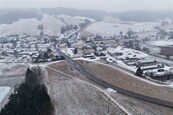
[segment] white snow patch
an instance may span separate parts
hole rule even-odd
[[[61,51],[62,52],[71,57],[74,57],[75,55],[73,52],[74,48],[62,48]]]
[[[46,14],[44,14],[42,20],[38,20],[35,18],[25,19],[21,19],[12,23],[13,24],[4,24],[0,25],[0,35],[2,36],[14,34],[22,34],[26,33],[32,35],[38,35],[40,34],[40,30],[38,29],[38,25],[42,24],[44,28],[43,32],[45,33],[43,34],[54,35],[60,35],[61,33],[61,28],[62,26],[66,26],[64,22],[62,20],[58,19],[58,16],[57,17]],[[78,25],[82,22],[84,22],[85,21],[81,20],[80,19],[65,15],[60,15],[59,17],[61,17],[67,24],[71,25]]]
[[[84,17],[79,16],[75,16],[75,18],[77,18],[83,20],[87,19],[91,21],[91,22],[95,22],[95,19]]]
[[[112,92],[117,92],[117,91],[111,88],[107,88],[107,91]]]
[[[173,46],[173,41],[171,40],[166,40],[168,41],[162,40],[158,40],[156,41],[150,41],[149,43],[150,45],[159,46]]]
[[[74,25],[78,25],[82,22],[84,22],[84,21],[76,17],[74,17],[67,15],[60,15],[56,17],[62,18],[68,25],[72,25],[70,24]]]
[[[101,58],[98,57],[95,57],[95,59],[86,58],[82,57],[78,58],[75,58],[75,60],[79,60],[90,61],[97,61]]]
[[[12,87],[3,86],[5,87],[0,87],[0,103],[1,103],[9,92],[11,88]]]
[[[95,34],[98,34],[106,36],[111,36],[117,34],[119,34],[121,30],[123,33],[127,33],[129,30],[130,29],[136,32],[151,31],[153,31],[155,26],[156,26],[160,25],[158,23],[150,22],[145,22],[136,24],[124,23],[117,23],[101,22],[97,22],[93,24],[86,29],[88,31]]]
[[[127,69],[133,72],[136,72],[136,69],[138,68],[126,65],[123,61],[119,60],[116,61],[118,65],[119,66],[123,68]]]

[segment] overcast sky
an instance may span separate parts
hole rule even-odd
[[[0,8],[34,8],[53,7],[66,7],[82,9],[94,9],[110,11],[117,12],[133,10],[173,10],[173,0],[0,0]]]

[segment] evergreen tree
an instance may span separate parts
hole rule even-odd
[[[142,67],[138,67],[137,71],[136,72],[137,77],[138,76],[142,76],[143,72],[144,71],[140,68]]]
[[[74,54],[76,55],[78,52],[76,47],[73,51]]]
[[[47,95],[47,90],[45,86],[44,85],[40,85],[38,84],[33,86],[32,84],[27,83],[25,82],[29,82],[26,79],[24,84],[23,82],[19,87],[20,88],[15,89],[14,93],[9,97],[9,101],[5,107],[1,109],[0,114],[1,115],[53,115],[54,108],[51,102],[51,100],[48,94]],[[26,77],[27,75],[28,79],[31,79],[33,77],[38,77],[33,75],[35,74],[28,68],[26,73]]]

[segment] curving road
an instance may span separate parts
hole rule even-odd
[[[75,61],[71,58],[62,52],[55,46],[54,46],[56,50],[60,55],[65,57],[65,59],[70,65],[71,66],[75,68],[76,69],[87,78],[92,81],[99,85],[104,87],[107,88],[111,88],[122,94],[132,97],[145,101],[160,105],[168,107],[173,108],[173,102],[170,102],[168,101],[155,98],[140,94],[130,91],[129,91],[125,89],[123,89],[117,86],[115,86],[104,81],[100,79],[99,79],[93,75],[91,74],[86,70],[77,62]]]

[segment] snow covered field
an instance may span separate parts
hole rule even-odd
[[[93,24],[86,29],[86,31],[93,32],[91,33],[98,34],[106,36],[111,36],[117,34],[119,34],[121,30],[123,33],[127,33],[129,30],[130,29],[136,32],[149,31],[153,31],[155,26],[158,26],[158,23],[151,22],[135,23],[130,23],[132,24],[128,23],[127,24],[123,23],[115,23],[111,22],[113,23],[107,22],[97,22]]]
[[[2,74],[2,73],[5,69],[9,69],[15,65],[16,64],[11,63],[13,64],[10,64],[0,63],[0,74]]]
[[[95,19],[84,17],[79,16],[75,16],[75,18],[77,18],[83,20],[87,19],[91,21],[91,22],[95,22]]]
[[[2,102],[10,90],[12,88],[8,87],[7,87],[3,86],[5,87],[0,87],[0,104]]]
[[[56,17],[61,18],[69,25],[72,25],[70,24],[74,25],[78,25],[82,22],[84,22],[84,19],[76,18],[78,17],[73,17],[66,15],[60,15]]]
[[[11,24],[4,24],[0,25],[0,36],[14,34],[21,34],[26,33],[32,35],[38,35],[40,34],[40,30],[37,29],[38,25],[42,24],[44,26],[44,30],[42,31],[46,34],[53,35],[59,35],[61,30],[61,27],[66,25],[63,21],[54,16],[49,15],[45,14],[44,13],[42,20],[40,21],[35,18],[29,19],[21,19]],[[61,18],[64,19],[65,22],[70,25],[71,24],[76,25],[80,25],[78,24],[84,21],[77,18],[69,16],[64,15],[60,15]]]
[[[158,40],[156,41],[150,41],[148,44],[155,46],[173,46],[173,40],[166,40],[168,41],[162,40]]]

